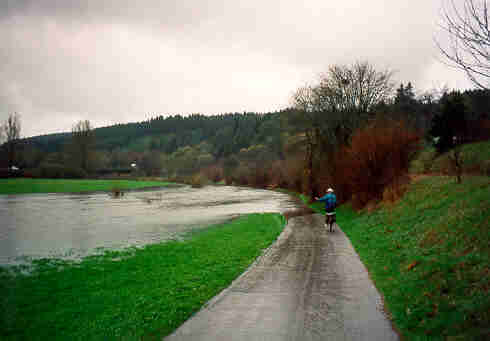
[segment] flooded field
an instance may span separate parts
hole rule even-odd
[[[231,219],[237,215],[256,212],[282,212],[292,209],[297,205],[288,195],[271,191],[225,186],[210,186],[198,189],[188,187],[166,188],[155,190],[126,192],[122,197],[115,198],[107,193],[77,194],[0,195],[0,264],[14,264],[33,258],[54,257],[74,259],[99,252],[105,249],[119,249],[132,246],[140,246],[180,237],[187,232]]]

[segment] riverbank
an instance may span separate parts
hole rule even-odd
[[[357,213],[346,204],[338,208],[338,223],[349,238],[369,272],[379,291],[383,294],[386,305],[397,328],[407,340],[429,339],[434,340],[446,340],[449,335],[462,340],[484,339],[490,337],[490,294],[490,235],[489,231],[490,211],[490,182],[488,177],[466,176],[461,184],[456,184],[454,177],[429,176],[411,184],[403,197],[394,204],[379,204],[377,208]],[[312,207],[320,212],[322,206],[317,203]]]
[[[202,231],[191,234],[183,241],[173,241],[120,252],[109,252],[102,256],[87,257],[78,263],[56,260],[42,260],[34,262],[34,271],[29,275],[22,274],[22,267],[0,268],[0,307],[0,339],[5,340],[28,339],[45,339],[56,340],[81,339],[96,340],[119,339],[138,340],[142,338],[159,339],[171,332],[198,310],[205,303],[225,288],[253,262],[279,235],[285,224],[284,218],[278,214],[249,214],[225,224],[212,226]]]
[[[11,178],[7,179],[0,179],[0,194],[16,194],[39,193],[76,193],[85,192],[110,191],[115,189],[124,190],[137,189],[155,187],[160,187],[172,185],[170,182],[156,181],[119,180],[64,179],[42,179],[20,178]]]

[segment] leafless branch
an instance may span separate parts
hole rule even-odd
[[[20,138],[20,128],[21,130],[20,118],[19,114],[15,113],[14,114],[10,114],[3,126],[3,132],[5,136],[6,140],[7,143],[11,143],[14,142]]]
[[[17,113],[11,113],[1,127],[3,137],[5,140],[8,156],[8,164],[9,168],[13,165],[15,158],[17,150],[17,146],[20,135],[21,128],[20,115]]]
[[[439,41],[435,40],[437,46],[449,65],[455,67],[464,71],[472,83],[478,87],[484,89],[489,89],[490,67],[490,35],[488,23],[488,11],[487,0],[464,0],[463,5],[458,7],[454,0],[447,0],[441,14],[442,22],[441,27],[448,36],[449,40],[448,46],[444,47]]]

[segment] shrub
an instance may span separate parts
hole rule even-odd
[[[236,157],[232,156],[231,156],[224,160],[223,165],[223,176],[226,184],[229,185],[233,184],[235,182],[235,178],[237,167],[239,166],[239,162]]]
[[[22,177],[27,178],[35,178],[35,173],[34,175],[33,169],[25,169],[23,172]]]
[[[199,173],[194,175],[190,178],[190,185],[195,188],[199,188],[204,186],[208,184],[209,183],[209,179],[203,174]]]
[[[271,178],[269,170],[270,169],[266,166],[261,167],[261,165],[257,164],[250,168],[250,172],[248,176],[248,181],[249,185],[254,186],[252,187],[264,188],[268,187],[269,184],[271,184]]]
[[[490,119],[477,119],[479,120],[469,121],[468,124],[468,128],[470,136],[470,140],[473,141],[485,141],[490,139]]]
[[[353,134],[350,146],[345,147],[338,151],[336,159],[338,165],[335,180],[338,186],[344,191],[352,195],[352,204],[354,208],[359,209],[365,206],[369,201],[382,199],[385,189],[389,186],[395,186],[401,177],[407,173],[412,159],[419,149],[420,139],[419,135],[409,130],[403,122],[388,120],[376,120]]]
[[[230,174],[229,178],[229,182],[235,184],[241,185],[244,186],[249,185],[249,169],[245,165],[241,165],[234,169],[234,170],[232,174]]]
[[[84,178],[88,177],[88,173],[84,170],[82,168],[76,167],[65,167],[64,170],[64,177],[67,178]]]
[[[111,190],[112,196],[116,198],[118,198],[124,196],[124,192],[119,188],[117,187],[113,187]]]
[[[205,176],[205,177],[213,182],[217,182],[221,181],[224,177],[224,172],[222,167],[217,165],[213,165],[207,167],[202,170],[203,176]]]
[[[483,161],[479,168],[480,174],[484,174],[485,175],[490,176],[490,160],[485,160],[487,161]]]
[[[0,168],[0,178],[13,178],[22,177],[24,172],[21,170],[14,170],[6,168]]]
[[[288,176],[285,171],[285,165],[286,161],[282,160],[275,160],[277,161],[273,162],[269,169],[269,178],[270,180],[269,187],[275,188],[278,187],[283,188],[287,188],[289,187]]]
[[[45,178],[84,178],[88,176],[87,172],[80,168],[76,167],[69,167],[59,164],[43,164],[36,169],[32,170],[31,174],[36,177]]]
[[[303,176],[304,166],[304,162],[303,157],[299,156],[297,157],[289,158],[282,163],[282,167],[284,176],[284,182],[287,184],[284,187],[296,192],[302,192],[304,179]]]
[[[266,188],[272,185],[277,185],[277,183],[274,183],[275,179],[273,175],[274,171],[274,167],[270,164],[261,164],[258,162],[253,161],[247,162],[242,161],[239,166],[234,169],[232,173],[230,172],[225,178],[225,184],[234,184],[244,186],[248,186],[262,188]]]

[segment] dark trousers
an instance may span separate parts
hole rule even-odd
[[[329,224],[329,216],[330,218],[333,224],[334,223],[336,222],[336,216],[335,212],[327,212],[325,215],[325,223],[328,224]],[[330,215],[327,213],[333,213],[335,214],[330,214]]]

